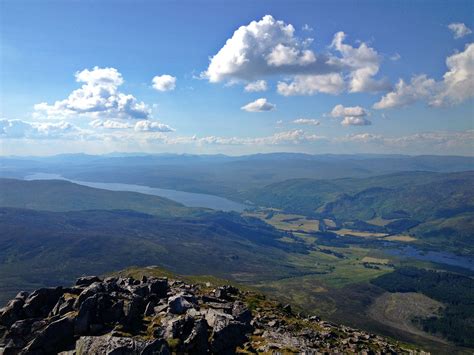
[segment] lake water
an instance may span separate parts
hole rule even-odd
[[[390,255],[401,257],[413,258],[419,260],[465,268],[474,271],[474,259],[469,257],[463,256],[459,256],[452,253],[445,252],[427,251],[423,251],[416,248],[412,246],[401,246],[401,247],[390,249],[384,249],[384,252]]]
[[[225,198],[209,194],[193,193],[168,189],[163,189],[140,185],[117,183],[91,182],[72,180],[65,178],[58,174],[40,173],[36,173],[27,176],[23,179],[28,180],[66,180],[81,185],[101,189],[113,191],[124,191],[135,192],[162,197],[178,202],[189,207],[202,207],[216,210],[241,212],[249,206],[235,202]]]

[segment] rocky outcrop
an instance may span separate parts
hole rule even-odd
[[[74,286],[67,288],[46,288],[37,290],[29,294],[21,292],[0,311],[0,354],[125,354],[169,354],[173,352],[199,354],[213,353],[220,354],[231,354],[237,351],[248,352],[282,352],[333,353],[337,352],[368,353],[414,353],[375,335],[325,322],[316,317],[307,318],[294,314],[289,306],[283,306],[256,293],[248,291],[243,292],[232,286],[224,286],[212,288],[208,285],[187,284],[181,281],[152,277],[144,277],[140,280],[127,277],[110,277],[103,280],[94,276],[79,278]]]

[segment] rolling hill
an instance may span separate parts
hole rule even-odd
[[[99,210],[64,212],[51,212],[20,209],[0,208],[0,303],[13,296],[20,289],[32,289],[37,286],[53,285],[59,282],[71,282],[75,277],[95,272],[101,274],[133,265],[159,265],[184,274],[212,274],[229,276],[241,280],[290,276],[301,272],[285,262],[289,252],[306,253],[306,248],[301,244],[289,244],[278,241],[284,234],[256,219],[244,218],[234,213],[214,213],[201,218],[164,218],[132,211],[109,211]]]
[[[327,180],[305,179],[298,179],[288,180],[248,192],[245,196],[260,205],[277,208],[296,213],[332,215],[337,218],[344,220],[373,218],[375,214],[379,216],[388,215],[396,211],[404,210],[408,216],[417,219],[424,219],[472,210],[474,206],[474,172],[444,173],[418,172],[406,172],[366,178],[354,178]]]
[[[295,179],[269,185],[263,188],[250,191],[244,195],[260,206],[280,209],[286,212],[301,214],[318,218],[330,218],[336,220],[339,225],[346,225],[356,229],[393,233],[410,232],[423,239],[423,241],[437,247],[450,247],[455,251],[470,254],[474,253],[474,240],[471,226],[474,222],[474,171],[450,173],[410,172],[392,174],[366,178],[358,178],[327,180],[303,179]],[[381,220],[382,224],[372,224],[373,219]]]
[[[36,180],[28,181],[12,179],[0,179],[0,207],[24,208],[29,209],[61,212],[65,211],[126,209],[165,217],[180,216],[193,216],[205,213],[206,209],[196,208],[190,208],[165,198],[132,192],[118,192],[88,187],[61,180]]]

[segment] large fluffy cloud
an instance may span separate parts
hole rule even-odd
[[[256,100],[245,105],[241,107],[241,109],[250,112],[262,112],[271,111],[275,109],[276,105],[273,104],[268,102],[266,98],[260,98]]]
[[[375,92],[384,91],[390,89],[390,85],[386,79],[379,80],[373,79],[379,72],[381,57],[376,50],[370,47],[364,42],[360,43],[358,47],[354,47],[348,44],[344,43],[346,36],[344,32],[337,32],[334,37],[330,47],[337,52],[341,56],[332,56],[327,58],[327,64],[332,65],[333,68],[340,68],[336,72],[325,74],[310,74],[296,75],[294,79],[290,82],[279,82],[277,87],[279,93],[286,96],[295,95],[312,95],[319,92],[331,94],[338,94],[346,90],[350,92]],[[344,78],[348,77],[348,83]]]
[[[127,119],[149,119],[151,112],[150,108],[144,103],[139,101],[132,95],[119,92],[118,88],[123,82],[122,75],[114,68],[104,68],[94,67],[92,70],[86,69],[75,74],[76,80],[78,82],[84,83],[81,88],[74,90],[66,99],[50,104],[45,102],[34,105],[36,115],[40,117],[62,119],[72,117],[79,117]]]
[[[431,102],[431,105],[438,106],[454,104],[458,104],[474,96],[474,43],[472,43],[467,45],[464,51],[453,55],[447,58],[446,63],[448,71],[444,74],[440,92]]]
[[[329,63],[325,56],[317,56],[308,46],[311,41],[300,39],[295,34],[295,29],[292,25],[275,19],[271,15],[267,15],[258,21],[253,21],[246,26],[242,26],[235,31],[232,37],[228,39],[223,47],[211,58],[209,66],[203,74],[210,82],[219,82],[227,80],[254,80],[266,75],[287,73],[285,74],[310,73],[325,73],[337,70],[339,65]]]
[[[457,104],[461,103],[474,96],[474,43],[466,45],[464,51],[451,55],[446,59],[446,63],[448,70],[444,75],[442,81],[437,81],[424,75],[419,75],[412,78],[410,83],[405,83],[404,79],[400,79],[394,90],[386,95],[378,102],[373,105],[374,109],[383,109],[407,106],[418,101],[426,101],[429,105],[438,107]]]
[[[161,92],[174,90],[176,86],[176,77],[174,77],[170,75],[164,74],[166,75],[156,76],[152,79],[152,85],[154,89]]]
[[[266,15],[260,20],[238,28],[221,49],[211,59],[207,70],[201,75],[211,82],[232,81],[250,81],[271,75],[283,76],[285,80],[279,82],[277,88],[279,93],[286,96],[295,95],[312,95],[318,93],[338,94],[347,89],[351,92],[375,92],[391,88],[386,80],[377,80],[373,77],[378,74],[382,57],[375,50],[363,42],[357,47],[344,43],[345,35],[342,31],[335,35],[330,47],[331,53],[317,53],[310,47],[312,38],[300,38],[295,35],[295,29],[292,25],[275,19],[271,15]]]
[[[455,39],[458,39],[468,35],[472,33],[472,30],[463,23],[452,23],[448,25],[448,27],[452,32]]]

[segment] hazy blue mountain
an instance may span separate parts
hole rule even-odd
[[[92,156],[84,154],[22,159],[0,158],[0,176],[13,177],[21,177],[37,172],[56,173],[75,180],[128,183],[193,192],[207,193],[240,199],[243,191],[295,178],[326,179],[357,177],[367,177],[397,172],[413,171],[449,172],[474,170],[474,158],[453,156],[416,156],[390,155],[313,155],[297,153],[274,153],[232,157],[223,155],[184,155],[170,154],[127,156]]]

